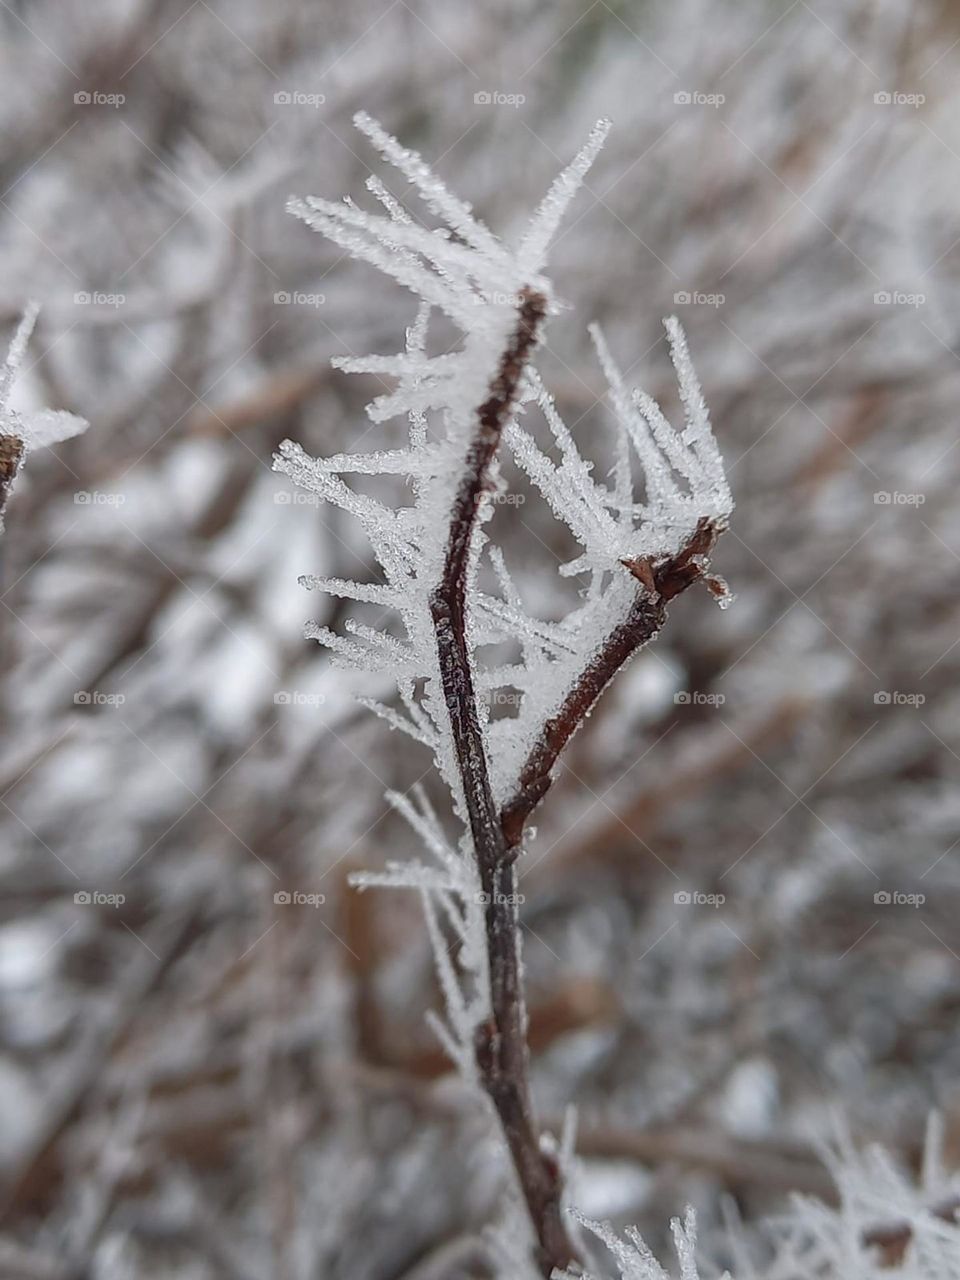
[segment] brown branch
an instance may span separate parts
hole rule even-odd
[[[716,1173],[732,1191],[755,1187],[778,1192],[802,1192],[832,1203],[837,1197],[830,1175],[813,1150],[770,1139],[766,1141],[741,1139],[720,1130],[697,1126],[675,1126],[636,1131],[621,1125],[587,1123],[578,1124],[577,1148],[579,1155],[635,1161],[644,1165],[657,1167],[670,1163]]]
[[[527,1045],[533,1053],[547,1049],[559,1039],[572,1032],[612,1025],[617,1011],[616,994],[607,985],[591,979],[579,978],[563,984],[552,996],[528,1009]],[[450,1071],[449,1057],[440,1045],[426,1047],[381,1056],[380,1061],[389,1066],[407,1072],[411,1077],[432,1080],[443,1076]]]
[[[913,1236],[913,1227],[907,1220],[875,1225],[865,1230],[861,1237],[861,1243],[868,1248],[872,1246],[878,1247],[881,1251],[882,1260],[881,1265],[892,1267],[900,1263]],[[929,1207],[928,1211],[931,1216],[953,1225],[957,1223],[960,1212],[960,1196],[952,1195],[940,1202]]]
[[[24,455],[24,443],[19,437],[12,435],[0,435],[0,519],[6,506],[13,483],[18,473]]]
[[[528,288],[522,291],[517,324],[487,398],[478,410],[478,431],[470,447],[451,513],[449,538],[441,581],[429,600],[437,641],[441,678],[485,904],[485,929],[490,971],[491,1017],[477,1032],[476,1055],[481,1078],[497,1112],[539,1244],[539,1263],[545,1276],[573,1261],[574,1255],[561,1215],[561,1181],[558,1166],[542,1153],[529,1088],[525,1005],[519,957],[519,925],[514,861],[492,793],[473,680],[466,626],[467,568],[479,507],[506,421],[515,402],[524,367],[535,344],[547,309],[545,296]]]
[[[556,714],[547,721],[519,776],[517,793],[499,812],[494,802],[474,686],[466,624],[467,570],[478,511],[506,421],[514,404],[522,375],[546,312],[546,298],[529,288],[522,291],[518,322],[486,400],[478,411],[478,430],[468,452],[451,513],[449,538],[441,579],[429,602],[436,635],[441,679],[485,905],[485,927],[490,976],[491,1016],[476,1032],[476,1057],[483,1084],[495,1107],[538,1240],[538,1260],[545,1277],[576,1259],[561,1214],[562,1175],[555,1161],[542,1152],[530,1094],[525,1002],[520,965],[516,859],[527,819],[550,786],[556,760],[611,679],[635,651],[654,636],[665,621],[667,603],[705,575],[706,561],[721,530],[703,518],[683,548],[657,565],[643,559],[622,562],[641,585],[624,619],[615,627],[573,685]]]
[[[329,380],[330,373],[328,369],[318,363],[303,367],[290,367],[274,372],[240,398],[222,403],[213,407],[199,406],[186,418],[186,429],[191,434],[205,436],[227,436],[270,420],[288,415],[298,408]]]
[[[503,807],[501,819],[505,840],[511,849],[518,848],[526,822],[551,785],[553,769],[563,749],[590,713],[607,684],[630,657],[657,634],[665,622],[667,603],[703,577],[706,560],[721,531],[706,519],[701,519],[686,545],[679,553],[656,566],[645,560],[623,561],[641,586],[625,617],[611,632],[576,680],[557,711],[545,724],[520,773],[517,791]]]

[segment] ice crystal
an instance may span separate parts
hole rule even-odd
[[[39,304],[31,303],[25,310],[9,348],[0,373],[0,435],[15,437],[22,441],[25,453],[69,439],[85,430],[88,424],[84,419],[65,411],[57,411],[46,408],[32,411],[16,411],[10,407],[11,392],[22,364],[39,312]]]
[[[12,391],[23,362],[27,346],[35,325],[39,309],[37,303],[30,303],[23,314],[0,370],[0,449],[3,471],[0,493],[0,514],[26,454],[73,437],[83,431],[88,425],[85,420],[67,412],[48,409],[21,411],[13,409],[10,404]]]
[[[467,825],[447,709],[443,698],[430,598],[440,578],[452,501],[476,427],[477,408],[485,401],[517,322],[521,296],[533,289],[556,311],[551,284],[542,274],[549,244],[606,136],[608,122],[598,121],[581,151],[550,187],[516,248],[500,240],[432,173],[420,156],[402,146],[362,113],[354,123],[412,186],[438,226],[422,226],[377,178],[366,184],[384,211],[376,213],[314,197],[290,199],[288,209],[358,259],[368,262],[415,294],[420,303],[402,353],[337,359],[339,369],[395,379],[395,386],[368,405],[370,420],[406,419],[407,444],[388,451],[314,459],[289,440],[282,443],[274,467],[358,520],[371,542],[383,579],[369,584],[319,576],[301,579],[306,587],[394,611],[402,624],[402,634],[348,621],[343,635],[312,625],[307,634],[329,647],[338,663],[388,676],[398,685],[398,706],[367,701],[390,724],[431,749],[463,825]],[[582,604],[559,623],[528,614],[500,550],[482,529],[492,510],[492,493],[483,493],[468,566],[468,638],[495,801],[505,802],[536,736],[594,652],[599,640],[621,621],[639,587],[622,562],[642,558],[654,562],[677,554],[702,519],[722,529],[733,507],[702,395],[679,323],[669,318],[665,324],[685,415],[680,431],[669,424],[652,398],[628,391],[600,331],[593,333],[616,425],[618,462],[610,485],[597,481],[532,364],[523,371],[515,412],[502,433],[505,446],[579,544],[580,553],[560,572],[584,577]],[[359,883],[413,887],[422,892],[451,1024],[441,1035],[463,1070],[472,1071],[472,1031],[486,1010],[479,886],[467,837],[451,850],[434,818],[398,796],[392,799],[431,853],[435,867],[409,863],[359,878]],[[414,504],[394,507],[351,486],[345,476],[400,476],[413,490]],[[426,337],[434,313],[442,313],[462,335],[457,349],[430,356]],[[517,715],[491,720],[483,694],[508,686],[515,691]],[[514,641],[521,661],[489,668],[476,657],[480,646]],[[458,966],[469,974],[467,997],[448,955],[446,929],[459,941]],[[545,453],[533,435],[533,418],[540,414],[555,448]],[[478,588],[480,565],[489,568],[498,586],[493,595]],[[645,480],[642,495],[632,485],[630,453],[637,457]]]
[[[836,1208],[811,1197],[795,1195],[791,1211],[769,1223],[770,1247],[759,1251],[767,1255],[754,1262],[748,1242],[740,1236],[730,1241],[737,1261],[736,1280],[799,1280],[815,1276],[827,1280],[955,1280],[960,1272],[960,1179],[947,1177],[941,1163],[942,1125],[936,1115],[929,1123],[922,1173],[917,1183],[898,1168],[886,1152],[874,1146],[860,1153],[846,1138],[824,1154],[839,1194]],[[571,1218],[605,1245],[616,1265],[619,1280],[671,1280],[669,1275],[633,1227],[620,1236],[609,1223],[595,1222],[571,1208]],[[672,1220],[671,1229],[681,1280],[693,1280],[716,1275],[707,1250],[699,1261],[694,1213],[688,1208],[684,1221]],[[555,1272],[556,1280],[596,1280],[593,1272]]]
[[[572,1209],[571,1217],[605,1245],[615,1261],[621,1280],[672,1280],[670,1273],[661,1266],[635,1228],[627,1228],[624,1238],[619,1237],[610,1224],[592,1220]],[[696,1225],[694,1211],[688,1208],[683,1222],[676,1218],[671,1220],[671,1232],[680,1268],[680,1280],[700,1280],[696,1257]],[[556,1273],[560,1280],[574,1280],[574,1272]],[[589,1273],[578,1273],[580,1280],[593,1280]]]

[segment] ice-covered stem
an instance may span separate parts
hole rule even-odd
[[[35,302],[28,305],[22,317],[0,368],[0,531],[4,510],[26,454],[33,450],[68,439],[86,428],[87,422],[72,414],[44,409],[26,413],[15,412],[10,406],[11,393],[22,364],[40,307]]]
[[[0,435],[0,518],[1,520],[14,482],[18,474],[23,457],[24,449],[23,441],[19,437],[12,435]]]
[[[501,824],[507,846],[512,850],[519,848],[526,822],[553,782],[552,772],[563,749],[590,713],[606,686],[629,658],[658,634],[666,619],[666,603],[704,577],[706,561],[721,531],[707,519],[701,519],[681,552],[656,565],[644,560],[623,561],[624,565],[642,585],[621,622],[614,627],[568,691],[555,715],[546,721],[521,770],[516,791],[501,811]]]
[[[489,393],[477,413],[477,433],[469,448],[451,512],[447,548],[440,583],[429,598],[436,636],[441,679],[482,890],[485,896],[485,937],[488,954],[491,995],[491,1017],[476,1030],[476,1055],[480,1078],[496,1110],[539,1243],[540,1264],[546,1277],[575,1258],[561,1213],[561,1182],[558,1165],[543,1154],[530,1096],[524,991],[521,973],[514,851],[508,845],[493,795],[473,679],[467,630],[467,566],[481,501],[502,433],[516,400],[522,376],[546,313],[547,303],[543,294],[528,288],[521,291],[518,320]]]
[[[15,420],[5,412],[13,385],[36,321],[39,307],[34,303],[27,308],[19,323],[0,372],[0,422],[2,426],[0,437],[0,514],[1,518],[22,463],[25,451],[25,443],[21,437]]]
[[[901,1261],[902,1257],[914,1234],[914,1226],[907,1220],[900,1220],[871,1226],[862,1232],[860,1242],[866,1248],[877,1246],[883,1250],[884,1261],[882,1265],[895,1265]],[[952,1224],[956,1223],[960,1214],[960,1195],[953,1194],[928,1207],[928,1211],[931,1217]]]
[[[618,451],[612,486],[597,483],[537,374],[527,367],[548,308],[549,287],[540,274],[549,240],[607,133],[607,122],[599,121],[582,150],[551,186],[517,249],[501,243],[428,169],[422,160],[361,114],[356,124],[415,187],[442,227],[419,227],[379,182],[371,186],[388,217],[312,197],[289,205],[309,225],[413,291],[421,303],[402,355],[351,358],[340,367],[399,377],[399,387],[367,408],[375,422],[402,413],[409,419],[409,448],[314,460],[286,441],[276,466],[321,497],[355,514],[369,534],[386,580],[383,584],[312,578],[310,584],[331,594],[397,608],[406,628],[405,640],[348,619],[346,638],[318,626],[309,631],[351,663],[377,671],[393,665],[406,715],[378,706],[389,722],[431,748],[468,830],[464,859],[453,855],[434,819],[397,802],[441,865],[396,867],[354,881],[416,888],[421,891],[451,1026],[436,1024],[443,1043],[467,1078],[481,1082],[496,1110],[537,1241],[537,1262],[545,1275],[567,1266],[574,1256],[560,1211],[562,1172],[542,1150],[530,1094],[515,866],[526,820],[546,790],[559,754],[619,667],[661,627],[668,601],[706,572],[707,555],[733,507],[706,408],[679,323],[665,320],[686,420],[676,431],[648,395],[629,393],[601,334],[595,335],[618,423]],[[584,551],[561,571],[591,575],[586,603],[564,625],[527,617],[498,548],[490,550],[504,599],[492,599],[475,588],[481,541],[478,535],[501,441]],[[416,490],[416,504],[396,510],[350,488],[341,475],[408,475]],[[476,693],[507,679],[523,694],[514,726],[488,717]],[[540,408],[562,458],[556,463],[515,420],[519,404],[533,401]],[[426,335],[434,311],[444,314],[464,335],[463,349],[428,358]],[[500,639],[518,640],[523,661],[506,673],[476,661],[478,647]],[[462,990],[434,909],[438,903],[459,939]],[[638,502],[630,474],[633,454],[644,472],[644,500]],[[512,312],[497,301],[526,283]],[[436,412],[437,440],[429,437],[427,415]]]
[[[472,675],[466,621],[467,565],[481,501],[507,417],[515,401],[524,367],[535,342],[546,311],[546,301],[542,294],[527,289],[522,292],[518,320],[487,399],[478,411],[478,428],[467,454],[451,512],[447,546],[440,583],[430,596],[430,609],[437,640],[440,672],[476,855],[482,876],[490,876],[495,866],[504,860],[505,848],[489,776]]]

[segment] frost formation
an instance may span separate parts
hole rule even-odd
[[[28,343],[33,331],[39,311],[39,305],[31,302],[24,312],[0,369],[0,481],[0,515],[27,453],[67,440],[82,432],[88,425],[85,420],[68,412],[45,409],[23,412],[15,410],[10,406],[11,394],[22,365]]]
[[[440,577],[453,498],[476,421],[517,321],[520,292],[531,288],[546,297],[550,314],[559,310],[550,282],[543,274],[548,246],[608,133],[609,121],[598,121],[576,158],[554,181],[515,248],[499,239],[433,174],[418,154],[405,148],[362,112],[354,123],[412,186],[438,225],[420,226],[376,177],[366,184],[385,212],[365,213],[349,199],[340,204],[314,197],[290,199],[288,210],[360,260],[370,263],[411,291],[420,301],[401,354],[336,359],[336,368],[396,380],[366,408],[372,423],[406,420],[406,443],[391,450],[312,459],[294,442],[284,441],[273,465],[312,493],[357,517],[372,545],[384,578],[373,584],[320,576],[301,579],[306,587],[388,610],[402,627],[379,628],[348,619],[343,634],[312,624],[306,633],[333,651],[338,664],[390,677],[397,685],[399,707],[364,699],[387,723],[431,749],[461,822],[467,826],[428,600]],[[534,366],[527,366],[513,419],[504,427],[503,444],[581,549],[559,572],[581,582],[580,604],[559,622],[537,617],[523,606],[502,551],[484,532],[501,480],[497,462],[480,510],[470,555],[468,635],[494,797],[502,806],[545,720],[552,714],[605,635],[623,619],[639,587],[621,562],[641,558],[654,562],[677,554],[703,518],[722,529],[734,506],[680,322],[670,317],[664,322],[685,417],[675,430],[651,396],[628,389],[598,328],[592,331],[614,418],[616,461],[609,480],[595,477]],[[473,1077],[473,1029],[488,1010],[479,880],[467,836],[454,848],[420,789],[409,796],[388,795],[431,853],[432,863],[407,862],[353,878],[357,884],[412,887],[421,892],[450,1024],[436,1029],[465,1076]],[[389,506],[348,483],[350,476],[397,476],[411,486],[412,505]],[[461,336],[455,350],[428,355],[428,330],[442,316]],[[514,691],[517,715],[491,720],[486,697],[504,687]],[[511,642],[520,659],[494,666],[480,661],[479,648]],[[441,918],[461,941],[455,963],[444,940]],[[532,425],[539,420],[553,442],[549,452],[536,443]],[[643,478],[641,493],[634,482],[635,461]]]
[[[960,1179],[947,1174],[943,1161],[943,1124],[935,1114],[929,1122],[920,1178],[913,1180],[878,1146],[859,1153],[846,1138],[824,1155],[836,1187],[839,1204],[834,1208],[813,1197],[794,1195],[792,1211],[768,1223],[770,1242],[766,1257],[758,1261],[745,1240],[736,1234],[724,1244],[735,1259],[733,1272],[720,1273],[709,1261],[709,1250],[698,1248],[695,1213],[689,1208],[682,1222],[675,1218],[670,1225],[681,1280],[785,1280],[954,1280],[960,1272]],[[620,1280],[671,1280],[670,1272],[663,1267],[633,1227],[620,1236],[608,1222],[596,1222],[571,1209],[571,1218],[606,1247],[615,1264]],[[555,1280],[597,1280],[596,1273],[555,1272]]]

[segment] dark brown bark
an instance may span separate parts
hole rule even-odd
[[[515,868],[492,792],[477,706],[466,629],[466,572],[479,505],[506,421],[515,402],[524,367],[537,340],[546,309],[546,299],[529,288],[522,292],[518,323],[486,400],[478,411],[478,432],[470,447],[452,509],[448,545],[441,580],[431,598],[431,613],[436,631],[441,677],[485,903],[485,925],[491,983],[491,1018],[477,1032],[476,1055],[481,1078],[497,1112],[539,1243],[539,1263],[546,1277],[575,1258],[561,1215],[561,1178],[556,1164],[542,1153],[529,1090],[525,1002],[521,976]]]
[[[4,435],[0,437],[0,518],[5,509],[11,488],[19,470],[23,458],[24,448],[23,442],[18,436]]]
[[[476,1032],[476,1059],[483,1084],[496,1110],[538,1240],[538,1262],[545,1277],[576,1260],[561,1213],[562,1176],[555,1160],[542,1151],[530,1093],[526,1011],[520,964],[516,862],[525,822],[550,785],[552,769],[565,746],[618,668],[664,624],[667,602],[704,575],[705,563],[719,530],[703,519],[680,553],[656,565],[646,561],[623,562],[641,585],[629,610],[571,688],[556,715],[549,720],[521,772],[515,797],[499,812],[495,804],[479,718],[467,634],[467,568],[479,508],[502,433],[515,402],[524,368],[537,339],[546,310],[546,298],[529,288],[522,291],[517,324],[487,398],[478,411],[478,429],[468,451],[451,512],[447,549],[440,582],[430,599],[442,684],[485,905],[485,927],[490,976],[491,1016]]]
[[[899,1265],[913,1236],[913,1226],[907,1221],[899,1221],[883,1224],[879,1224],[864,1231],[861,1238],[864,1247],[876,1246],[881,1251],[881,1266],[892,1267]],[[950,1224],[956,1223],[960,1214],[960,1196],[954,1195],[930,1207],[928,1211],[932,1216]]]
[[[657,634],[666,620],[666,604],[704,576],[706,558],[716,542],[719,531],[705,519],[700,521],[685,547],[676,555],[656,566],[645,560],[623,561],[624,565],[640,583],[640,588],[625,617],[610,633],[574,683],[557,712],[546,722],[520,773],[517,790],[501,811],[501,822],[507,846],[513,850],[520,845],[526,822],[551,785],[553,769],[564,747],[589,714],[607,684],[630,657]]]

